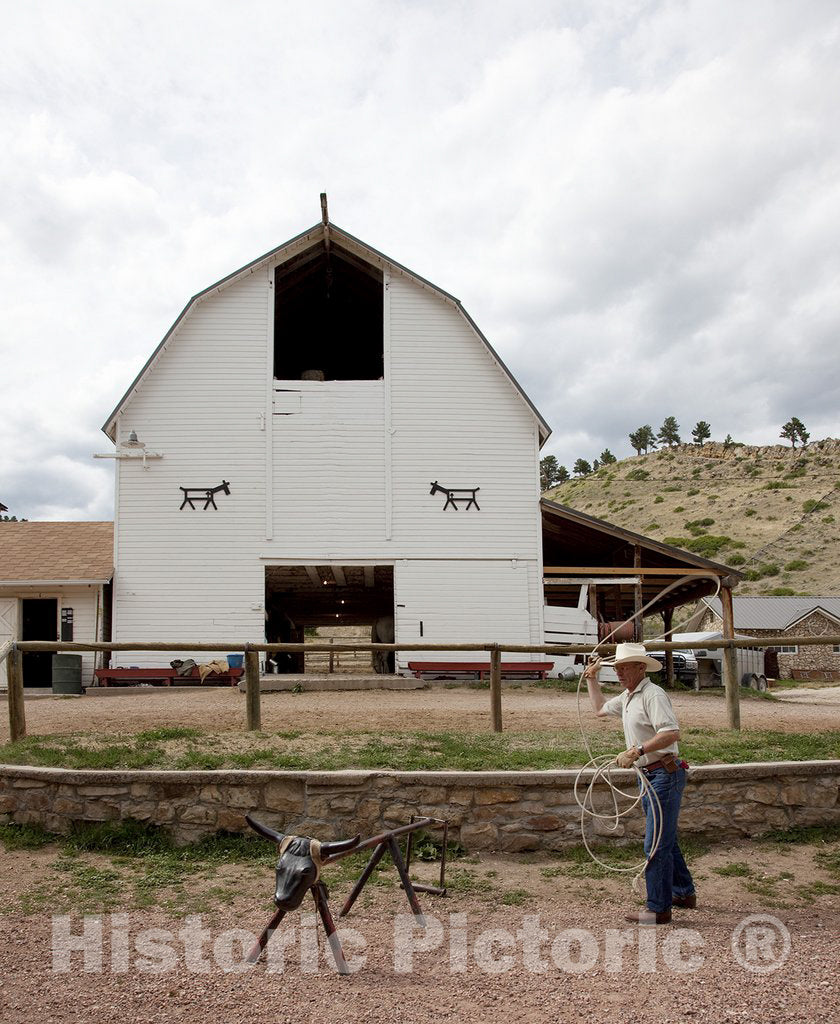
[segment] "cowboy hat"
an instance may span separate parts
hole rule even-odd
[[[617,665],[638,662],[643,663],[647,669],[654,672],[663,670],[661,662],[647,655],[644,644],[627,642],[617,644],[614,658],[608,660],[605,664]]]

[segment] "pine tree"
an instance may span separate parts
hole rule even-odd
[[[599,456],[601,466],[616,464],[616,458],[609,449],[605,449]]]
[[[701,420],[696,425],[692,432],[692,437],[695,443],[701,446],[703,445],[704,441],[709,439],[711,435],[711,431],[710,424]]]
[[[576,460],[573,469],[574,473],[582,477],[591,473],[592,469],[588,461],[581,458]]]
[[[657,435],[657,439],[671,447],[681,444],[679,432],[679,425],[674,416],[667,416]]]
[[[540,461],[540,488],[543,492],[555,485],[558,481],[558,473],[559,469],[556,457],[552,455],[548,455]]]

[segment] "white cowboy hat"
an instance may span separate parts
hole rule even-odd
[[[642,662],[649,671],[662,671],[662,663],[647,654],[643,643],[617,643],[614,658],[607,660],[605,664],[617,665],[638,662]]]

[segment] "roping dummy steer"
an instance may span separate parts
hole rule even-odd
[[[347,840],[323,843],[311,838],[282,834],[246,814],[246,822],[259,834],[277,844],[279,855],[277,863],[274,901],[277,909],[248,954],[247,962],[256,963],[274,931],[287,912],[297,909],[302,903],[307,891],[311,891],[339,973],[350,974],[328,904],[328,889],[320,879],[321,868],[357,850],[375,847],[374,853],[341,910],[340,917],[347,914],[379,861],[386,851],[390,852],[412,910],[419,925],[425,927],[425,922],[414,889],[445,895],[444,879],[447,823],[439,819],[423,817],[401,827],[362,841],[359,835]],[[435,825],[443,825],[443,849],[439,887],[412,883],[408,873],[412,834],[419,829]],[[397,842],[399,835],[408,835],[408,844],[404,861]]]
[[[258,833],[278,845],[279,857],[276,866],[276,880],[274,900],[277,910],[249,954],[247,962],[256,962],[272,933],[286,913],[299,907],[307,892],[311,890],[340,973],[348,973],[347,968],[327,901],[328,892],[324,883],[320,881],[320,871],[325,859],[350,852],[360,843],[361,835],[343,841],[324,843],[309,838],[282,834],[246,815],[246,821]]]

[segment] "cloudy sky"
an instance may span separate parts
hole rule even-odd
[[[0,499],[15,515],[38,519],[93,519],[113,516],[113,465],[90,457],[111,448],[99,428],[190,295],[319,220],[318,192],[329,192],[331,220],[459,297],[555,430],[545,450],[567,464],[609,448],[619,457],[630,454],[628,431],[674,414],[687,436],[698,418],[710,421],[714,437],[773,444],[785,419],[798,414],[815,438],[840,435],[840,7],[835,0],[510,0],[369,2],[261,0],[0,0],[4,36],[0,64]]]

